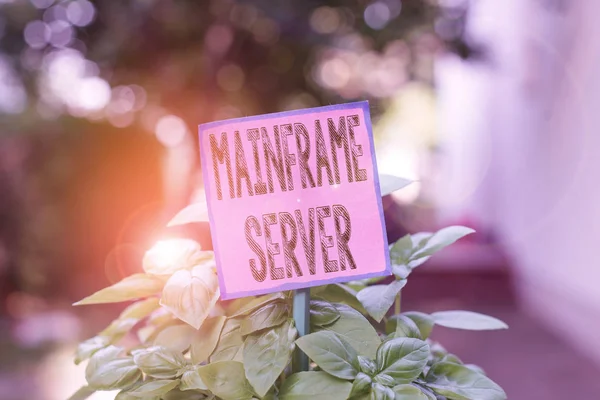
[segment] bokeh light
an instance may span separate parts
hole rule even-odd
[[[187,127],[182,119],[174,115],[166,115],[159,119],[156,125],[155,134],[160,143],[167,147],[173,147],[177,146],[183,142],[188,131]]]

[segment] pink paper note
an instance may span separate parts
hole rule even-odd
[[[389,255],[374,150],[368,101],[220,121],[199,125],[202,169],[208,204],[211,233],[219,275],[222,298],[228,299],[391,274]]]

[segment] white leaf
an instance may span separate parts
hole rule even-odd
[[[451,328],[470,330],[493,330],[506,329],[509,327],[502,321],[490,316],[473,312],[456,310],[458,311],[444,311],[431,314],[431,316],[437,325],[443,326]]]
[[[169,279],[165,285],[160,303],[178,318],[194,327],[198,330],[207,317],[217,301],[220,295],[219,285],[217,275],[213,268],[202,266],[196,266],[191,271],[187,270],[180,270],[174,273]]]

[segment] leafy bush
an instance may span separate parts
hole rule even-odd
[[[400,293],[413,269],[424,263],[432,254],[470,233],[471,229],[455,226],[432,233],[420,233],[403,237],[390,247],[395,280],[388,284],[382,284],[383,277],[311,288],[310,334],[298,338],[292,317],[292,292],[284,292],[221,302],[213,254],[191,240],[176,239],[160,242],[146,254],[143,264],[145,273],[135,274],[76,303],[91,304],[137,300],[126,308],[110,325],[96,336],[80,344],[76,356],[76,364],[89,359],[86,371],[87,386],[76,393],[71,399],[82,399],[99,390],[120,390],[116,400],[145,399],[184,400],[201,399],[278,399],[282,400],[323,399],[417,399],[498,400],[507,398],[504,391],[477,366],[466,364],[428,337],[435,325],[461,329],[482,330],[507,328],[504,323],[492,317],[465,311],[446,311],[427,314],[414,311],[400,312]],[[293,372],[292,357],[295,347],[313,360],[309,371]],[[135,344],[122,339],[136,337]],[[387,316],[393,305],[395,315]]]

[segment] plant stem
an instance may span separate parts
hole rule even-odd
[[[394,313],[395,315],[400,314],[401,310],[401,293],[399,292],[396,296],[394,306]]]

